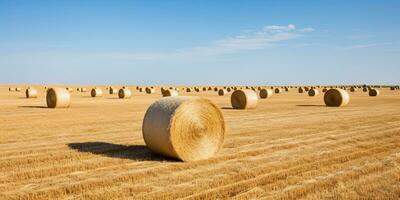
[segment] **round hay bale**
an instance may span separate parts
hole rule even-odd
[[[141,86],[139,89],[139,92],[143,92],[144,90]]]
[[[9,88],[9,91],[15,92],[15,88]]]
[[[365,86],[363,89],[363,92],[367,92],[368,90],[367,86],[366,88]]]
[[[282,89],[280,88],[275,88],[275,93],[277,94],[282,93]]]
[[[121,99],[126,99],[131,98],[132,93],[130,92],[132,91],[127,88],[121,88],[120,90],[119,88],[118,97]]]
[[[22,89],[18,87],[14,89],[16,90],[14,91],[20,92],[21,90]]]
[[[304,89],[301,87],[299,87],[298,90],[299,93],[304,93]]]
[[[378,89],[371,88],[369,91],[369,96],[373,97],[378,96],[379,96],[380,93]]]
[[[336,107],[344,106],[348,104],[350,100],[350,96],[349,96],[348,92],[342,89],[330,89],[325,93],[324,97],[324,101],[327,106]]]
[[[214,87],[214,91],[217,92],[219,90],[218,87]]]
[[[34,88],[30,88],[30,86],[27,90],[26,88],[26,98],[37,98],[38,91]]]
[[[93,88],[91,91],[91,96],[94,97],[99,97],[103,96],[103,91],[99,88]]]
[[[145,91],[146,91],[147,94],[151,94],[155,92],[155,89],[150,87],[146,87]]]
[[[73,89],[71,88],[67,88],[65,89],[71,93],[73,92]]]
[[[352,86],[351,88],[350,86],[350,91],[352,92],[356,92],[357,91],[356,87]]]
[[[117,93],[117,89],[113,88],[114,87],[109,87],[109,93],[110,95],[115,94]]]
[[[229,87],[225,90],[228,92],[231,92],[232,90],[233,89]]]
[[[256,107],[258,103],[258,98],[257,94],[253,90],[246,89],[242,90],[237,90],[231,94],[231,103],[233,108],[236,109],[249,109],[256,108]]]
[[[190,88],[186,88],[186,92],[190,93],[191,91],[192,93],[192,89]]]
[[[263,99],[269,98],[273,95],[273,91],[270,89],[261,89],[259,93],[260,98]]]
[[[162,92],[163,97],[175,96],[179,96],[179,95],[178,91],[171,89],[167,89],[169,90],[164,90],[164,92]]]
[[[327,88],[323,88],[322,92],[324,93],[328,91],[328,89]]]
[[[85,88],[81,88],[81,92],[86,92],[88,90]]]
[[[47,106],[50,108],[68,108],[70,105],[70,94],[68,90],[64,88],[51,88],[47,90],[46,100],[47,102]]]
[[[227,89],[220,89],[219,91],[218,89],[218,94],[219,96],[223,96],[228,92]]]
[[[288,92],[289,92],[289,88],[287,87],[285,87],[285,91]]]
[[[143,122],[142,131],[144,140],[148,148],[154,152],[184,161],[190,161],[206,159],[215,155],[221,148],[224,140],[225,130],[225,124],[223,116],[218,107],[209,100],[203,98],[193,97],[166,97],[154,102],[147,110]]]
[[[310,89],[309,87],[304,87],[304,91],[308,92]]]
[[[308,91],[308,95],[311,97],[317,96],[319,93],[320,92],[316,89],[311,89]]]

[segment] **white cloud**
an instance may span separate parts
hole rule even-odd
[[[374,43],[370,44],[361,44],[353,45],[346,48],[348,49],[360,49],[374,47],[379,46],[386,45],[389,43]]]

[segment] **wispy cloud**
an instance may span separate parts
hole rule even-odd
[[[241,34],[210,42],[209,46],[201,46],[178,50],[168,53],[135,53],[131,54],[121,53],[114,53],[111,55],[115,58],[116,57],[137,60],[180,60],[208,58],[211,56],[216,57],[221,55],[234,54],[239,53],[243,51],[258,50],[275,47],[280,45],[283,42],[295,39],[302,36],[307,32],[314,31],[314,28],[307,28],[297,29],[295,25],[290,24],[285,26],[272,25],[263,27],[261,30],[250,30],[248,29],[241,31]]]
[[[387,45],[390,43],[373,43],[369,44],[361,44],[353,45],[346,48],[348,49],[361,49],[374,47],[379,46]]]

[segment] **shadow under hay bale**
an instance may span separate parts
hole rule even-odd
[[[173,162],[178,161],[169,158],[163,157],[150,151],[145,145],[127,145],[115,144],[104,142],[85,142],[81,143],[71,143],[67,144],[68,147],[75,150],[79,152],[83,152],[115,158],[128,159],[138,161],[171,161]]]

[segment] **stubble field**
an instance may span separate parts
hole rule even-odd
[[[340,108],[324,107],[323,93],[316,97],[309,97],[294,90],[275,95],[270,99],[260,101],[256,110],[232,110],[230,103],[230,94],[220,97],[214,91],[187,93],[182,91],[179,95],[194,95],[208,98],[221,108],[226,124],[226,135],[222,150],[212,159],[185,163],[159,156],[147,149],[142,137],[142,121],[146,110],[150,104],[161,97],[159,90],[154,94],[139,93],[132,87],[133,95],[131,99],[118,99],[117,95],[106,94],[99,98],[91,98],[89,93],[72,92],[72,103],[69,109],[46,109],[45,93],[39,89],[39,98],[26,100],[23,87],[22,92],[8,92],[8,86],[0,86],[0,199],[122,199],[126,198],[141,199],[211,199],[220,198],[249,199],[253,198],[262,199],[400,199],[400,92],[381,88],[381,96],[371,97],[362,91],[352,92],[349,105]]]

